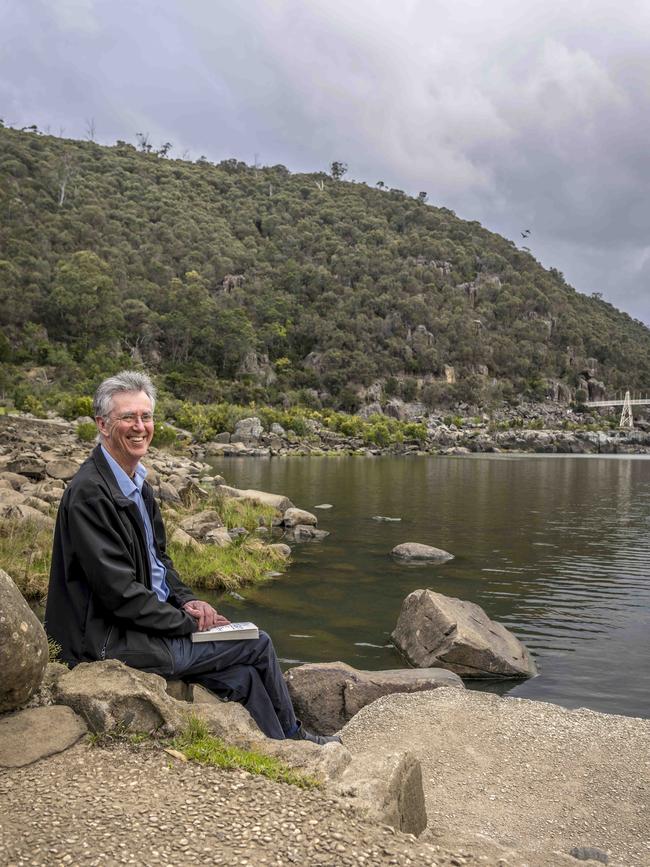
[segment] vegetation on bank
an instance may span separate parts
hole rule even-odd
[[[255,751],[227,745],[220,739],[210,734],[208,727],[203,721],[194,716],[190,716],[185,730],[172,742],[174,748],[192,761],[225,769],[241,769],[253,774],[264,776],[276,782],[282,782],[307,789],[320,788],[321,785],[317,779],[294,769],[274,757]]]
[[[577,294],[556,270],[545,271],[528,251],[470,221],[378,182],[377,189],[322,173],[292,175],[281,165],[259,169],[231,159],[214,166],[201,157],[196,163],[170,158],[170,147],[157,151],[120,142],[111,147],[3,128],[0,122],[0,198],[3,202],[0,251],[0,395],[19,409],[37,412],[72,396],[88,394],[105,374],[140,363],[156,374],[163,393],[173,399],[212,404],[250,404],[352,412],[371,399],[365,389],[380,380],[383,398],[421,399],[428,408],[543,398],[552,379],[576,389],[587,366],[612,389],[645,387],[650,379],[650,331],[599,298]]]
[[[211,734],[206,723],[191,713],[183,730],[170,741],[157,741],[152,735],[145,732],[134,732],[127,726],[117,726],[111,730],[89,733],[86,738],[91,747],[110,748],[118,744],[124,744],[134,748],[150,747],[163,748],[168,753],[178,759],[191,761],[225,770],[243,770],[251,774],[265,777],[275,782],[280,782],[310,790],[322,788],[322,783],[315,777],[294,769],[279,759],[254,750],[228,745],[221,739]]]
[[[242,535],[225,548],[207,544],[198,547],[185,546],[169,542],[168,549],[175,566],[186,583],[196,590],[233,590],[250,583],[259,583],[271,573],[287,568],[288,559],[251,534],[260,526],[270,527],[276,512],[270,507],[229,498],[211,498],[205,501],[196,500],[190,506],[180,506],[176,509],[165,508],[165,519],[169,538],[182,519],[199,510],[214,509],[218,511],[225,526],[245,529],[249,535]],[[25,598],[35,600],[41,599],[47,594],[52,546],[52,530],[32,521],[12,518],[0,518],[0,565],[12,578]],[[57,510],[53,508],[51,513],[53,518]]]

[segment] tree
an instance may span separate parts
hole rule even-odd
[[[331,163],[330,169],[330,173],[333,179],[339,182],[348,171],[348,167],[347,163],[337,161]]]
[[[123,316],[116,304],[117,297],[108,265],[94,253],[89,251],[80,251],[60,261],[57,267],[54,283],[49,299],[49,320],[51,324],[51,336],[57,338],[70,345],[76,358],[82,358],[89,350],[110,342],[123,328]]]

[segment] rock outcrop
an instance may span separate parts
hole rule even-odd
[[[442,686],[464,688],[463,682],[458,675],[440,668],[369,671],[358,670],[342,662],[303,664],[288,670],[285,675],[294,707],[307,728],[321,734],[333,734],[342,728],[360,709],[383,695],[399,692],[413,692],[435,689]]]
[[[466,678],[526,678],[536,675],[536,667],[525,646],[502,625],[491,620],[479,606],[467,601],[449,597],[429,590],[420,589],[409,594],[404,600],[396,627],[391,636],[392,641],[412,665],[419,667],[444,667]]]
[[[0,713],[13,710],[24,704],[36,690],[40,684],[48,661],[48,648],[47,639],[43,628],[9,575],[0,568]]]

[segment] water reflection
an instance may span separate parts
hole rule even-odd
[[[333,533],[326,541],[298,546],[290,572],[262,587],[243,591],[244,600],[225,597],[218,604],[240,619],[255,619],[272,633],[281,656],[292,661],[344,660],[358,667],[372,669],[401,666],[401,660],[387,642],[405,594],[422,586],[475,602],[522,638],[536,657],[541,676],[516,687],[512,694],[620,713],[650,716],[648,659],[650,598],[648,520],[650,513],[650,462],[641,458],[589,458],[537,456],[475,456],[464,458],[310,458],[279,460],[221,459],[213,464],[233,485],[282,492],[307,510],[327,501],[334,508],[318,513],[320,525]],[[393,546],[405,541],[421,541],[453,552],[457,558],[440,566],[403,567],[387,555]],[[374,514],[402,517],[399,523],[372,521]]]

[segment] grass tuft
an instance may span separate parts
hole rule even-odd
[[[170,543],[169,548],[175,567],[186,583],[197,589],[236,589],[247,583],[259,583],[271,572],[286,567],[286,558],[264,545],[255,545],[256,540],[241,542],[237,541],[223,548],[213,545],[203,545],[199,548]]]
[[[227,745],[220,739],[211,735],[206,724],[195,716],[190,716],[186,728],[173,742],[173,747],[183,753],[188,759],[203,764],[228,769],[241,769],[253,774],[264,776],[274,781],[287,783],[306,789],[320,788],[321,784],[316,778],[299,772],[286,765],[276,758],[253,751]]]
[[[9,518],[0,520],[0,565],[12,578],[24,597],[34,599],[41,598],[46,594],[48,585],[53,532],[30,521]]]

